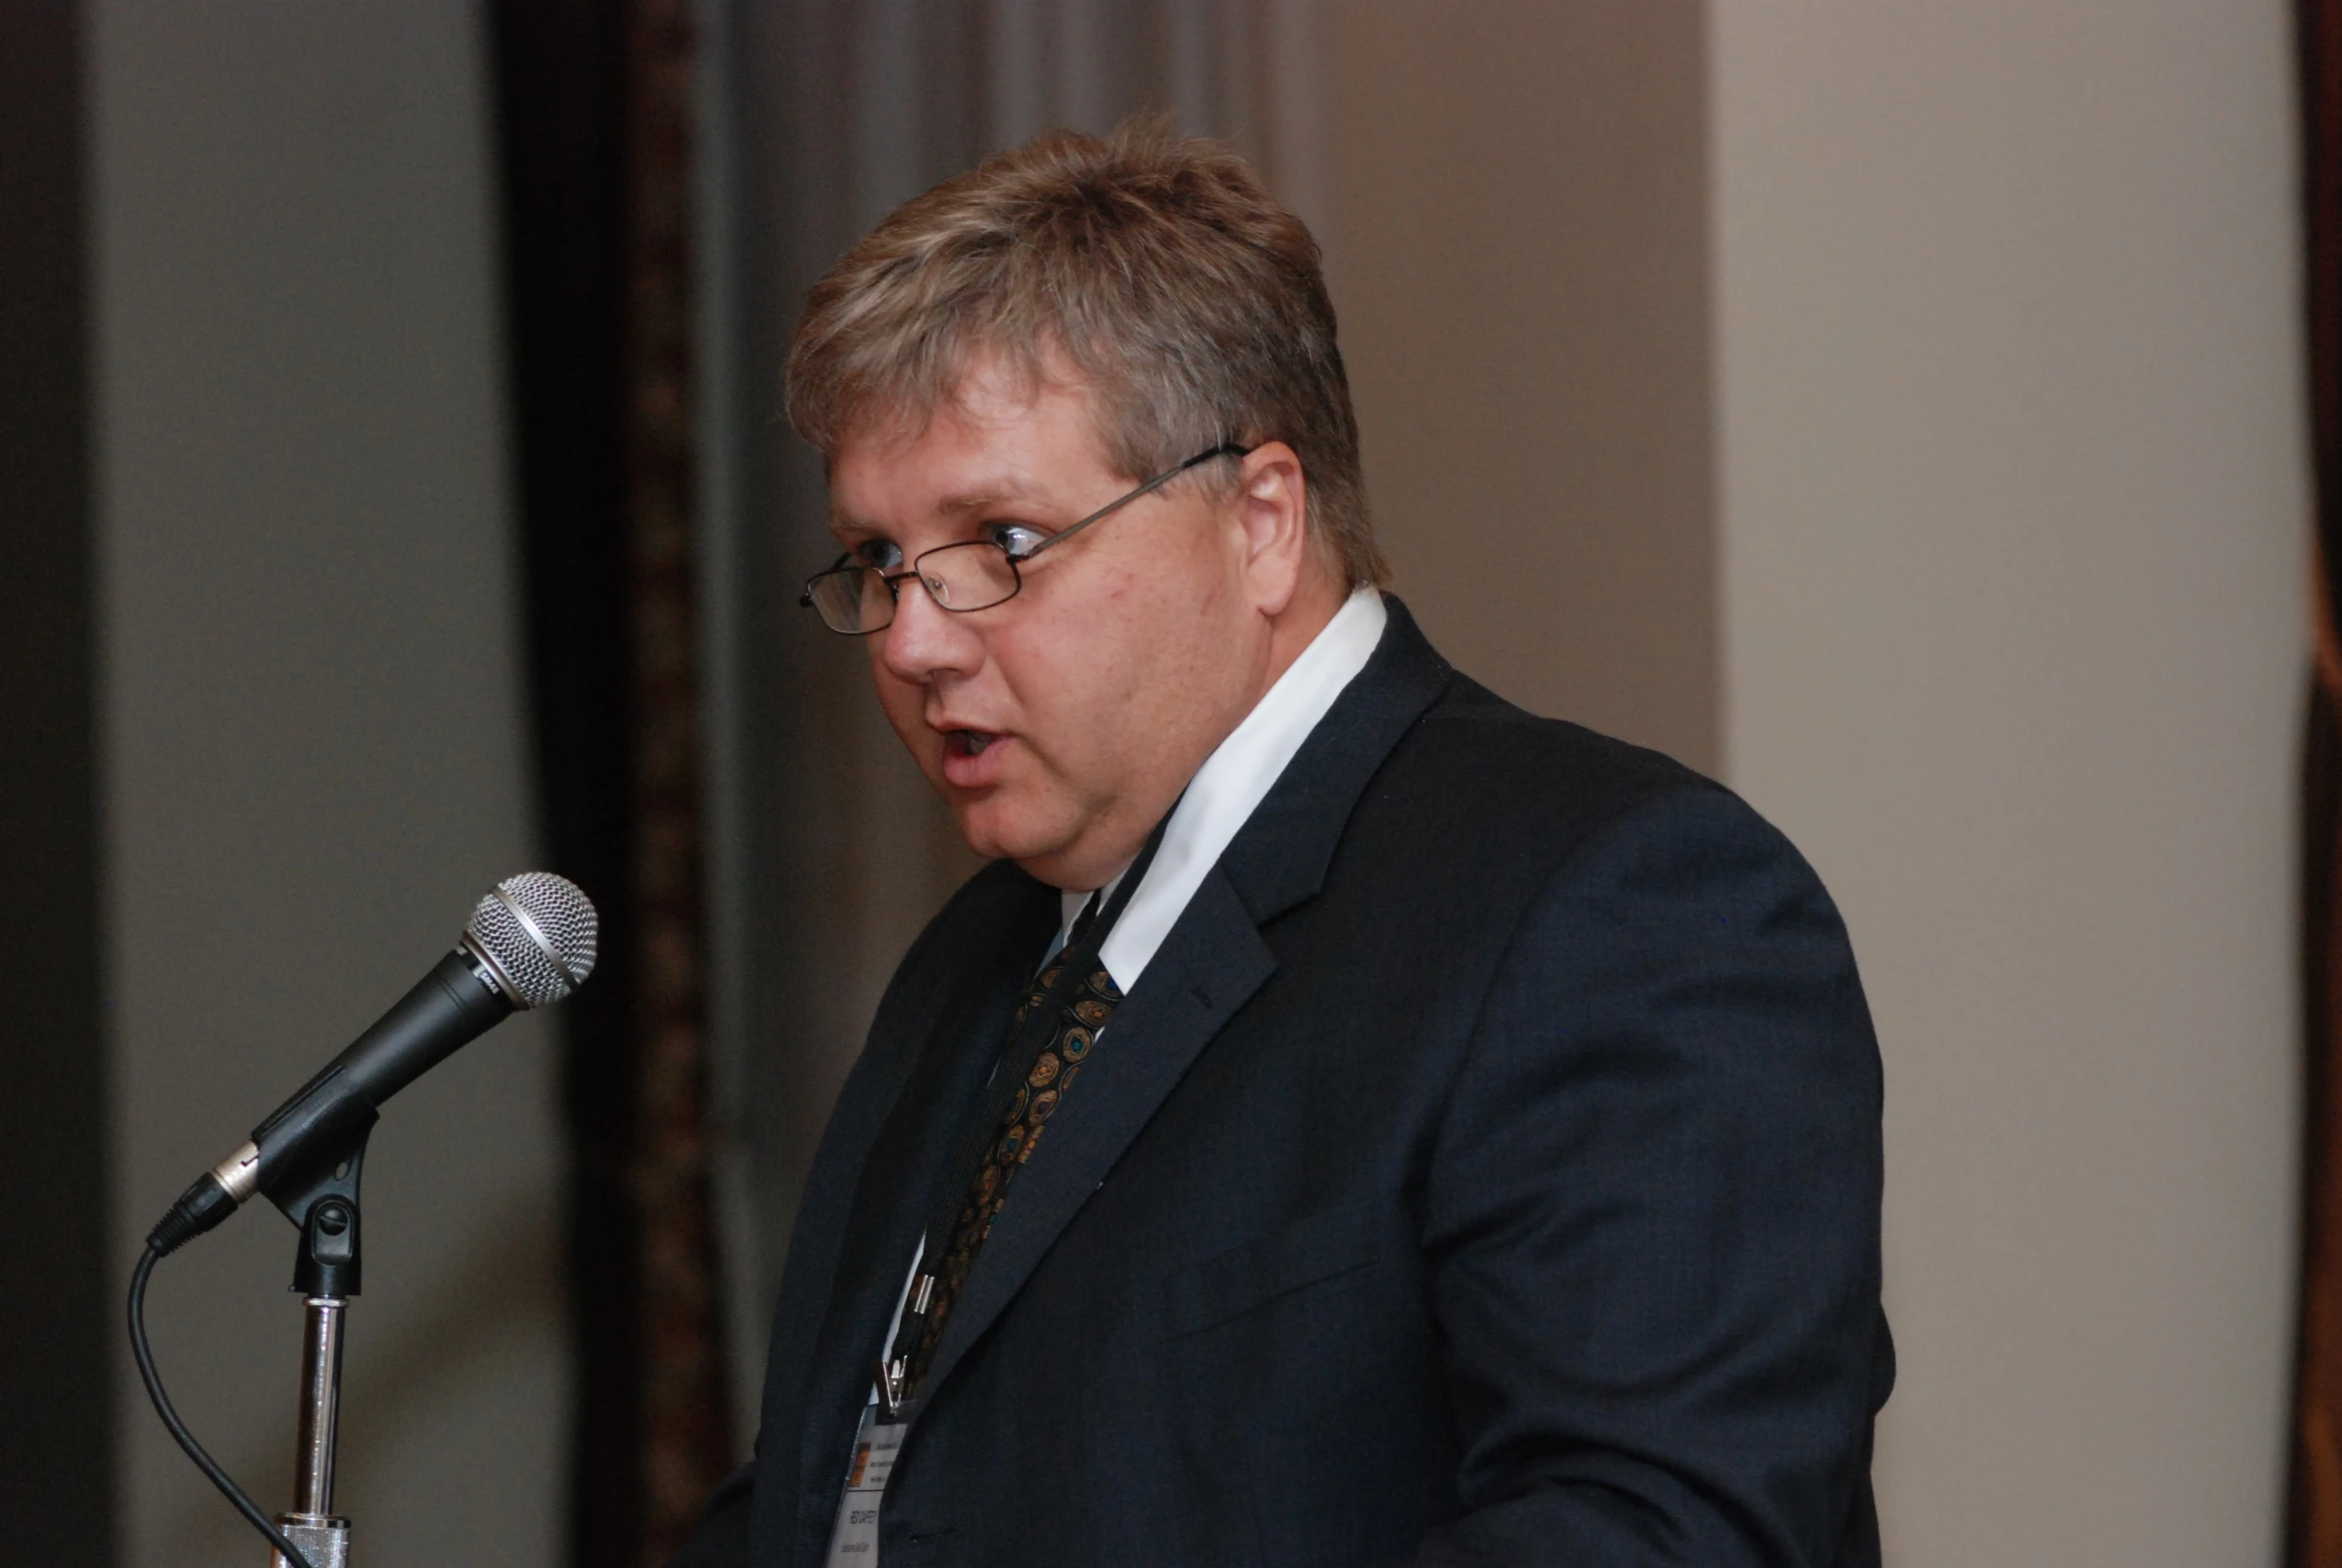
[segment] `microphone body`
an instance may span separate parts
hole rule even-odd
[[[459,944],[363,1034],[256,1128],[250,1140],[192,1185],[150,1233],[149,1244],[165,1254],[218,1224],[256,1193],[269,1195],[300,1224],[295,1208],[319,1185],[323,1170],[352,1156],[390,1097],[516,1010],[560,999],[590,972],[595,958],[596,923],[590,903],[567,881],[540,872],[509,879],[481,901]]]
[[[373,1123],[382,1105],[420,1075],[512,1013],[516,1004],[499,990],[470,950],[459,947],[446,956],[363,1035],[253,1131],[251,1142],[225,1165],[245,1192],[230,1191],[241,1199],[255,1190],[271,1196],[309,1165],[305,1152],[340,1143]]]

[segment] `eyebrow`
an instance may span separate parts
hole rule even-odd
[[[1012,476],[1003,476],[943,498],[935,509],[944,515],[961,515],[988,510],[1006,504],[1028,503],[1041,498],[1042,492],[1036,487]],[[829,521],[831,533],[841,535],[850,532],[884,533],[882,525],[832,509]]]

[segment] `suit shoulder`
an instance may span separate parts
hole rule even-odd
[[[1390,796],[1423,842],[1440,841],[1456,866],[1475,866],[1475,875],[1498,884],[1541,881],[1614,851],[1631,859],[1650,856],[1700,874],[1759,873],[1786,896],[1815,897],[1837,918],[1817,872],[1785,834],[1733,790],[1656,750],[1632,744],[1573,723],[1531,714],[1459,675],[1391,758],[1385,772]]]
[[[1458,674],[1391,755],[1376,782],[1378,792],[1398,795],[1429,816],[1459,816],[1477,833],[1504,841],[1524,834],[1549,843],[1574,842],[1672,796],[1755,817],[1728,789],[1663,753],[1608,736],[1572,722],[1533,715]]]

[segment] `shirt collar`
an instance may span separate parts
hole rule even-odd
[[[1102,962],[1121,990],[1130,993],[1201,882],[1336,699],[1369,660],[1382,635],[1388,614],[1380,593],[1370,585],[1359,587],[1197,770],[1177,804],[1147,876],[1114,926],[1101,952]],[[1087,890],[1063,892],[1060,941],[1091,895]],[[1105,896],[1111,899],[1121,877],[1106,885]]]

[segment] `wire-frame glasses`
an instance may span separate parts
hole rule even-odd
[[[1245,456],[1252,448],[1224,441],[1173,466],[1048,538],[1018,551],[994,539],[973,539],[937,546],[919,554],[906,570],[889,573],[878,566],[853,562],[848,554],[806,581],[799,605],[816,609],[827,628],[844,635],[868,635],[891,625],[903,582],[916,578],[941,609],[960,614],[993,607],[1017,595],[1022,586],[1021,565],[1185,472],[1219,456]]]

